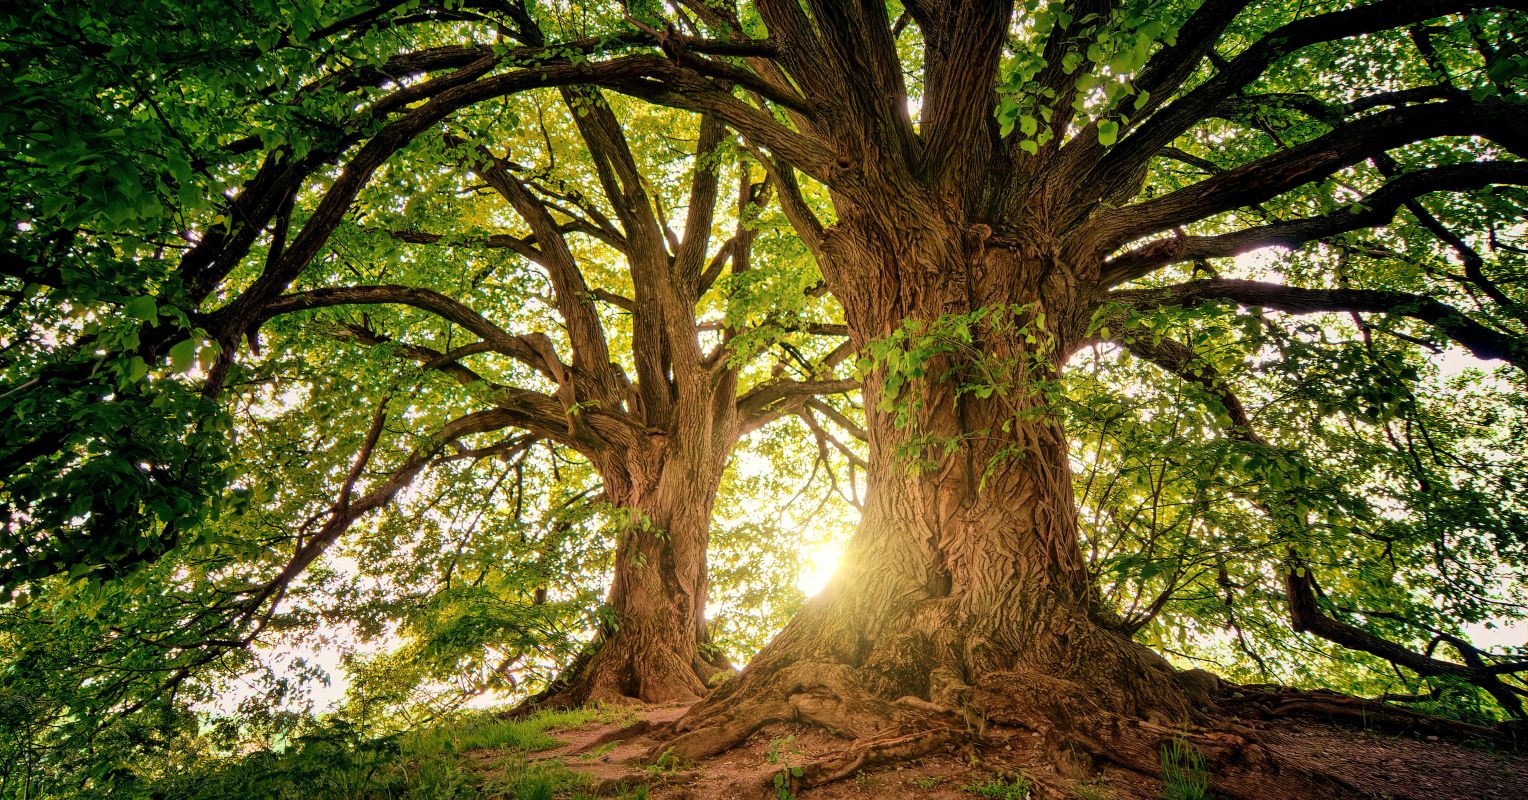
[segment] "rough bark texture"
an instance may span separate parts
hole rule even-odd
[[[629,521],[618,534],[613,581],[606,600],[610,620],[597,639],[556,684],[538,700],[538,704],[572,706],[590,702],[635,699],[651,703],[692,702],[705,693],[709,679],[727,666],[721,657],[710,652],[705,617],[707,586],[705,557],[712,506],[725,459],[724,453],[699,464],[679,456],[658,466],[655,477],[640,482],[605,479],[606,491],[612,502],[628,511]],[[669,449],[663,444],[654,444],[653,451]]]
[[[839,575],[742,674],[690,710],[671,745],[689,756],[722,751],[770,720],[807,720],[856,740],[842,761],[809,769],[811,782],[845,776],[868,759],[899,757],[971,736],[995,721],[1045,733],[1062,772],[1094,758],[1155,772],[1160,742],[1186,736],[1215,759],[1222,794],[1305,796],[1331,789],[1300,770],[1280,771],[1241,734],[1187,729],[1214,679],[1173,670],[1130,638],[1093,603],[1080,550],[1062,427],[1045,412],[1044,389],[1098,307],[1110,301],[1170,305],[1214,296],[1267,307],[1406,314],[1481,352],[1520,355],[1445,305],[1419,306],[1393,293],[1290,293],[1191,284],[1154,294],[1110,290],[1169,265],[1371,227],[1424,193],[1528,180],[1519,164],[1429,168],[1387,181],[1359,206],[1212,238],[1166,233],[1266,201],[1432,139],[1477,136],[1520,159],[1528,155],[1528,117],[1519,103],[1434,87],[1380,88],[1355,64],[1349,104],[1322,107],[1310,120],[1324,131],[1237,164],[1213,162],[1207,178],[1158,195],[1142,192],[1155,157],[1248,92],[1269,69],[1302,49],[1412,26],[1486,5],[1468,0],[1379,0],[1333,11],[1300,11],[1291,22],[1256,33],[1223,58],[1217,45],[1249,1],[1204,0],[1131,76],[1130,107],[1088,120],[1072,104],[1081,76],[1114,79],[1114,66],[1064,67],[1068,50],[1084,51],[1121,6],[1112,0],[1066,0],[1043,46],[1027,133],[997,127],[999,65],[1017,21],[1014,3],[995,0],[917,0],[894,22],[882,0],[755,0],[769,39],[751,40],[727,3],[676,3],[728,37],[712,41],[632,20],[652,52],[596,60],[541,53],[534,68],[490,74],[501,55],[449,53],[438,66],[458,70],[398,91],[379,113],[386,125],[356,150],[310,219],[248,289],[208,318],[220,341],[235,342],[270,314],[331,303],[335,296],[281,295],[327,239],[362,186],[391,153],[462,107],[532,87],[561,86],[615,219],[582,222],[624,252],[632,279],[632,379],[613,364],[592,298],[555,217],[505,162],[479,157],[472,168],[516,209],[534,235],[518,242],[548,273],[569,340],[567,363],[543,335],[515,335],[417,292],[386,301],[425,305],[556,383],[556,395],[500,386],[495,411],[509,424],[582,451],[598,464],[611,499],[653,520],[626,532],[618,554],[614,627],[561,688],[570,697],[684,698],[701,690],[695,643],[704,595],[702,485],[735,437],[804,391],[768,386],[738,398],[726,360],[699,352],[695,308],[707,284],[716,169],[695,168],[681,242],[658,215],[615,115],[595,85],[703,114],[695,153],[702,164],[729,125],[763,161],[788,215],[844,308],[852,344],[862,348],[911,321],[932,325],[946,315],[1007,308],[1027,330],[977,325],[969,354],[952,351],[894,399],[904,414],[879,408],[883,371],[867,380],[868,505]],[[305,179],[338,150],[303,162],[271,157],[234,204],[231,225],[188,250],[181,272],[202,297],[225,278]],[[1013,365],[1006,391],[985,397],[959,389],[983,359]],[[910,103],[898,36],[913,24],[924,42],[917,104]],[[798,189],[797,171],[828,187],[837,222],[824,227]],[[547,42],[522,4],[507,4],[513,37],[538,51]],[[441,354],[414,348],[420,360],[470,383],[474,373]],[[731,245],[732,270],[747,269],[748,232],[740,225]],[[910,472],[909,449],[936,466]],[[1468,281],[1497,298],[1476,265]],[[745,179],[739,202],[755,197]]]
[[[705,623],[707,539],[712,506],[730,452],[741,435],[799,406],[820,390],[846,391],[855,383],[773,380],[739,393],[737,368],[721,351],[703,352],[698,337],[697,305],[715,278],[724,257],[734,274],[748,270],[754,232],[741,222],[765,190],[745,163],[739,168],[735,234],[711,256],[710,235],[719,195],[716,152],[725,131],[716,119],[702,118],[696,128],[695,160],[682,239],[675,238],[657,211],[612,108],[597,91],[580,89],[564,93],[622,229],[622,248],[632,276],[633,297],[617,301],[631,314],[633,359],[638,379],[630,384],[610,366],[587,289],[549,213],[502,163],[478,171],[533,223],[570,319],[585,319],[585,339],[598,344],[574,348],[583,357],[558,384],[567,391],[568,433],[581,439],[585,430],[594,435],[582,448],[603,478],[606,499],[626,517],[614,556],[614,579],[607,597],[609,621],[596,640],[547,691],[532,699],[529,705],[571,705],[628,698],[657,703],[694,700],[704,693],[710,678],[729,664],[709,650]],[[573,412],[574,403],[592,401],[595,408],[622,408],[625,427],[608,434],[595,427],[600,412]],[[578,382],[583,369],[602,377]]]
[[[835,228],[824,242],[836,264],[859,263],[858,275],[879,277],[837,284],[856,343],[863,345],[910,319],[934,325],[940,316],[999,306],[1015,310],[1010,324],[977,324],[971,362],[952,353],[882,409],[879,395],[884,373],[867,380],[865,402],[871,453],[865,514],[833,580],[739,676],[725,683],[675,724],[675,738],[663,745],[686,757],[703,758],[735,746],[765,724],[796,721],[817,725],[851,740],[842,755],[806,767],[801,787],[840,779],[875,761],[914,757],[935,748],[977,746],[989,726],[1017,727],[1041,734],[1061,787],[1109,765],[1156,776],[1163,744],[1185,738],[1211,761],[1219,790],[1231,796],[1342,796],[1328,779],[1296,768],[1284,769],[1250,737],[1218,727],[1198,728],[1213,715],[1216,678],[1200,671],[1180,673],[1154,652],[1134,642],[1117,619],[1095,604],[1079,540],[1066,440],[1059,421],[1045,409],[1044,388],[1087,325],[1087,299],[1078,296],[1078,282],[1038,235],[997,246],[959,221],[936,227],[933,214],[913,216],[882,206],[871,218]],[[1009,365],[1010,390],[984,399],[959,389],[981,362]]]
[[[975,325],[973,348],[1011,370],[1009,392],[982,399],[959,388],[977,366],[952,353],[891,401],[907,418],[880,407],[879,375],[866,382],[866,403],[871,453],[865,516],[834,579],[739,678],[712,695],[680,723],[675,748],[694,757],[728,747],[766,721],[810,720],[865,742],[922,731],[947,734],[998,721],[1068,729],[1070,719],[1108,715],[1173,724],[1189,720],[1193,699],[1161,659],[1098,620],[1078,539],[1066,444],[1059,422],[1043,409],[1042,387],[1085,324],[1073,277],[1040,239],[995,245],[976,224],[940,219],[934,204],[914,206],[918,191],[900,191],[833,230],[825,242],[836,269],[876,277],[831,285],[843,300],[850,329],[861,347],[911,319],[936,327],[940,316],[988,308],[1013,309],[1009,322]],[[958,443],[948,456],[939,453],[946,441]],[[936,466],[920,469],[921,454]]]

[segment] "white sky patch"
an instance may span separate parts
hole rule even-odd
[[[1454,346],[1431,358],[1438,367],[1440,377],[1448,379],[1455,378],[1471,370],[1483,372],[1488,372],[1505,362],[1495,360],[1484,361],[1461,347]],[[1499,388],[1505,386],[1505,381],[1493,381],[1493,385]]]
[[[1528,620],[1519,620],[1510,623],[1494,622],[1467,624],[1462,626],[1462,631],[1470,642],[1481,649],[1492,650],[1508,647],[1528,647]]]

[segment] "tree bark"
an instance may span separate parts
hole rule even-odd
[[[934,745],[995,720],[1046,731],[1060,753],[1106,718],[1180,724],[1188,720],[1200,695],[1160,657],[1134,642],[1095,604],[1079,539],[1065,436],[1058,417],[1046,408],[1045,394],[1072,342],[1085,333],[1087,315],[1072,273],[1042,238],[993,240],[985,227],[943,222],[925,206],[907,215],[889,204],[874,214],[840,223],[826,243],[834,260],[829,287],[842,299],[853,342],[862,348],[910,320],[924,331],[950,329],[951,319],[971,320],[968,345],[961,335],[888,403],[881,403],[888,372],[884,365],[864,382],[871,459],[865,513],[833,580],[741,674],[696,706],[678,723],[674,749],[694,758],[725,750],[771,720],[813,722],[859,741],[860,750],[920,731]],[[985,381],[1003,387],[985,398],[969,388]]]
[[[709,679],[728,666],[724,658],[712,650],[706,628],[705,609],[707,594],[706,553],[711,512],[726,456],[705,458],[703,464],[686,457],[663,458],[669,447],[659,441],[647,455],[658,462],[619,466],[623,474],[605,473],[606,496],[624,518],[617,538],[613,580],[605,602],[608,616],[595,641],[533,705],[574,706],[596,701],[619,702],[634,699],[650,703],[693,702],[706,692]]]

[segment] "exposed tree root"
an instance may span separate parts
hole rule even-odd
[[[1516,748],[1527,746],[1518,723],[1510,722],[1490,727],[1443,718],[1380,702],[1326,691],[1312,691],[1270,686],[1238,686],[1227,692],[1220,704],[1241,716],[1268,719],[1297,716],[1308,716],[1393,733],[1418,733],[1456,739],[1484,739],[1499,745]]]
[[[1218,797],[1256,800],[1365,797],[1370,793],[1351,775],[1281,746],[1281,739],[1266,740],[1246,721],[1307,714],[1394,731],[1425,732],[1504,741],[1503,731],[1439,719],[1370,701],[1322,692],[1275,691],[1226,685],[1212,703],[1199,704],[1191,719],[1120,713],[1120,688],[1028,669],[991,673],[969,686],[950,676],[931,676],[929,697],[906,696],[892,700],[866,689],[864,671],[842,664],[815,662],[784,666],[767,680],[768,691],[737,678],[702,705],[674,727],[675,736],[649,751],[648,759],[668,751],[688,759],[705,759],[737,745],[769,723],[796,723],[817,726],[846,740],[843,749],[787,772],[792,791],[830,784],[878,764],[916,759],[940,751],[960,750],[966,763],[985,766],[1000,775],[1014,772],[991,759],[1016,728],[1036,734],[1036,749],[1022,766],[1038,797],[1072,797],[1075,785],[1110,775],[1134,785],[1161,780],[1164,747],[1186,746],[1203,758]],[[1140,681],[1170,680],[1148,691],[1160,691],[1182,679],[1202,689],[1203,677],[1152,668]]]
[[[1496,730],[1428,718],[1418,713],[1334,694],[1274,692],[1225,685],[1200,669],[1180,673],[1153,652],[1073,606],[1037,592],[1001,630],[963,613],[945,597],[905,605],[870,643],[858,637],[852,615],[827,603],[807,610],[747,670],[717,689],[674,724],[673,737],[648,751],[648,759],[667,753],[697,761],[733,748],[770,723],[808,724],[844,739],[843,748],[789,773],[793,789],[817,786],[848,777],[871,764],[918,758],[945,747],[961,749],[970,763],[987,763],[1016,730],[1029,731],[1020,765],[1040,793],[1064,798],[1077,784],[1109,776],[1125,785],[1144,786],[1162,780],[1164,751],[1193,752],[1213,778],[1216,796],[1244,800],[1363,797],[1368,794],[1353,776],[1311,757],[1282,732],[1266,738],[1235,715],[1245,711],[1255,720],[1304,713],[1373,723],[1390,730],[1432,730],[1495,738]]]
[[[705,758],[735,746],[763,726],[775,722],[801,722],[818,725],[836,734],[860,742],[869,743],[915,731],[929,732],[961,730],[961,719],[956,713],[915,698],[913,702],[888,701],[863,689],[853,668],[843,664],[821,663],[801,663],[781,669],[770,678],[771,691],[742,694],[724,708],[713,706],[713,713],[686,719],[675,727],[681,734],[659,750],[671,750],[689,759]],[[736,680],[717,690],[719,694],[733,694]]]
[[[693,702],[705,694],[709,683],[717,675],[730,670],[732,666],[722,656],[711,662],[698,656],[688,662],[671,650],[659,647],[642,647],[619,635],[608,639],[602,637],[586,646],[548,687],[525,700],[509,714],[518,717],[544,709],[572,708],[595,703],[623,704],[638,703],[664,704]]]
[[[953,746],[961,737],[947,729],[935,729],[870,741],[855,741],[843,752],[801,767],[800,777],[791,772],[790,785],[792,791],[823,785],[847,778],[866,767],[882,762],[914,759],[940,749]]]

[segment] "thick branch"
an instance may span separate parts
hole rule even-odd
[[[553,287],[554,301],[567,329],[575,371],[598,376],[605,391],[599,393],[600,399],[606,399],[619,390],[610,366],[611,362],[607,340],[586,281],[559,225],[544,204],[502,164],[495,161],[486,153],[479,153],[487,161],[474,167],[477,174],[512,205],[516,212],[531,227],[539,256],[535,261],[546,269]]]
[[[457,74],[419,84],[423,86],[443,82],[450,85],[421,105],[386,125],[357,151],[324,194],[307,223],[285,251],[279,263],[266,270],[237,299],[218,311],[213,324],[242,332],[260,314],[262,309],[292,282],[321,249],[376,170],[398,150],[454,112],[478,102],[541,87],[607,83],[622,84],[647,80],[652,73],[674,70],[664,59],[647,56],[629,56],[598,63],[544,63],[533,68],[476,78],[493,64],[477,62],[459,72],[476,79],[461,83]],[[262,219],[269,219],[280,199],[267,201],[260,198]],[[270,182],[279,184],[281,173],[272,168]],[[244,234],[251,242],[258,229]],[[291,189],[295,189],[305,171],[297,176]],[[306,169],[318,166],[304,162]]]
[[[1269,67],[1286,56],[1308,46],[1399,27],[1449,14],[1492,5],[1478,0],[1383,0],[1375,3],[1299,19],[1271,31],[1221,69],[1217,75],[1155,113],[1108,153],[1098,171],[1097,193],[1108,195],[1121,183],[1127,183],[1152,155],[1207,116],[1216,104],[1255,81]],[[1198,62],[1193,49],[1169,56],[1170,49],[1149,64],[1143,77],[1167,87],[1180,84],[1187,76],[1182,71]],[[1215,8],[1192,33],[1187,25],[1184,32],[1214,39],[1230,8]],[[1167,93],[1145,87],[1159,97],[1167,97]]]
[[[1496,184],[1528,184],[1528,162],[1480,162],[1426,169],[1401,176],[1387,183],[1378,190],[1338,212],[1322,216],[1283,221],[1218,236],[1184,236],[1154,241],[1105,262],[1101,278],[1103,285],[1110,286],[1140,277],[1166,265],[1203,259],[1229,257],[1271,246],[1295,247],[1339,233],[1387,224],[1401,208],[1417,197],[1435,191],[1466,191]]]
[[[1518,155],[1528,155],[1528,113],[1506,102],[1457,100],[1388,110],[1348,123],[1312,140],[1220,174],[1160,198],[1125,207],[1117,212],[1096,217],[1086,236],[1096,236],[1106,252],[1136,238],[1265,201],[1304,184],[1313,182],[1389,149],[1417,141],[1444,136],[1484,135],[1502,144]]]
[[[632,353],[637,373],[637,388],[641,403],[640,413],[649,425],[665,429],[669,420],[671,400],[664,323],[663,286],[672,279],[663,228],[618,118],[599,91],[586,88],[573,88],[562,93],[586,146],[605,195],[621,222],[629,246],[626,252],[633,286],[632,329]]]
[[[951,173],[963,182],[972,176],[965,174],[967,165],[982,163],[993,142],[992,110],[996,105],[995,86],[999,61],[1013,9],[1011,0],[996,2],[992,0],[949,2],[919,23],[926,39],[924,81],[925,90],[919,132],[924,140],[923,162],[926,174]]]
[[[1218,300],[1298,314],[1329,312],[1381,313],[1406,317],[1429,323],[1481,359],[1502,359],[1528,372],[1528,345],[1519,338],[1489,328],[1471,319],[1455,308],[1430,297],[1402,292],[1354,289],[1309,289],[1247,280],[1201,280],[1161,288],[1110,292],[1106,297],[1138,307],[1180,307]]]
[[[544,345],[533,341],[532,337],[508,333],[460,302],[430,289],[397,285],[330,287],[284,295],[267,305],[260,318],[261,322],[278,315],[321,308],[345,305],[387,304],[406,305],[426,311],[458,325],[477,335],[497,352],[513,357],[555,381],[559,365],[549,363]]]
[[[860,381],[851,379],[828,379],[811,381],[776,380],[757,386],[737,399],[737,416],[742,434],[754,430],[780,415],[793,412],[804,405],[811,398],[819,395],[849,392],[860,388]]]
[[[426,369],[437,370],[465,386],[480,384],[490,387],[484,398],[511,417],[514,425],[539,437],[561,443],[593,458],[607,442],[628,446],[642,440],[643,428],[624,413],[595,408],[571,411],[562,392],[556,397],[520,387],[492,382],[455,360],[453,356],[476,348],[476,343],[444,353],[418,344],[399,343],[400,356],[416,362]],[[340,328],[336,336],[372,346],[396,341],[362,327],[353,325]]]
[[[443,244],[454,246],[487,249],[507,249],[535,263],[541,263],[542,255],[537,249],[536,236],[518,237],[507,234],[492,234],[485,237],[460,238],[448,235],[411,230],[391,230],[384,233],[389,236],[400,241],[413,244]]]

